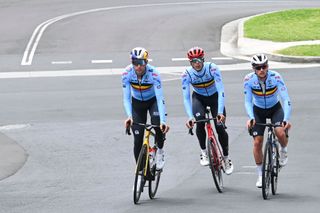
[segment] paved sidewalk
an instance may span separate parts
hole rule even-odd
[[[296,56],[289,56],[273,53],[277,50],[283,49],[289,47],[298,45],[313,44],[320,44],[320,40],[312,41],[288,42],[276,42],[254,39],[245,38],[243,35],[243,26],[244,22],[255,16],[251,16],[230,22],[223,26],[221,34],[221,47],[220,49],[221,53],[227,56],[246,60],[250,60],[251,56],[257,53],[265,53],[270,60],[279,62],[302,63],[320,63],[320,57],[316,57],[308,56],[310,57]]]

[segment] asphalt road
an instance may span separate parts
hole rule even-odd
[[[186,117],[183,106],[179,75],[163,74],[165,94],[171,128],[166,145],[167,161],[156,200],[149,200],[145,192],[141,198],[141,205],[133,205],[132,194],[134,163],[131,138],[125,135],[122,125],[125,114],[122,105],[122,94],[119,75],[76,77],[9,78],[0,79],[0,131],[20,145],[28,159],[16,173],[0,182],[0,212],[138,212],[142,211],[163,212],[205,212],[212,211],[235,212],[319,212],[319,170],[317,131],[319,97],[318,68],[278,69],[286,81],[293,106],[292,123],[293,127],[290,133],[289,158],[288,166],[281,171],[278,190],[279,194],[266,201],[262,200],[261,191],[255,188],[256,177],[252,152],[252,144],[245,128],[246,117],[243,104],[242,79],[250,70],[223,71],[223,75],[226,93],[227,123],[230,140],[230,151],[235,167],[234,174],[225,178],[225,193],[219,194],[214,187],[209,168],[199,166],[199,148],[195,137],[188,136],[184,124]],[[204,4],[155,6],[137,10],[127,9],[86,14],[57,22],[49,27],[42,37],[31,65],[21,67],[20,62],[27,43],[35,27],[46,20],[64,14],[98,8],[132,4],[131,1],[116,1],[112,3],[100,1],[79,1],[75,6],[73,1],[28,1],[16,1],[0,3],[0,22],[4,22],[3,16],[10,17],[4,26],[0,44],[1,72],[55,70],[122,67],[128,63],[128,52],[133,46],[142,45],[148,47],[157,66],[180,66],[186,62],[172,62],[172,57],[184,57],[185,50],[196,44],[208,48],[208,57],[223,57],[219,51],[219,31],[224,23],[239,18],[262,12],[281,9],[319,6],[318,1],[216,1]],[[113,64],[94,64],[84,62],[95,59],[113,59]],[[73,64],[59,65],[50,63],[57,60],[72,60]],[[217,60],[218,65],[242,62],[238,60]],[[135,1],[136,4],[165,3],[165,1]],[[11,30],[18,22],[20,30]]]

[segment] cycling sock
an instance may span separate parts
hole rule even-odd
[[[285,147],[281,147],[281,152],[287,152],[287,146]]]
[[[257,164],[256,170],[258,175],[261,176],[262,176],[262,164],[258,165]]]

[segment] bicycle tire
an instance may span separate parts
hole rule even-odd
[[[143,190],[144,186],[146,180],[145,179],[144,172],[145,174],[145,167],[147,151],[147,146],[145,145],[143,145],[139,154],[139,156],[137,161],[134,186],[133,194],[133,198],[134,204],[138,204],[141,194]]]
[[[275,195],[277,191],[278,177],[280,167],[279,160],[280,156],[279,155],[279,151],[277,143],[276,146],[273,147],[273,151],[274,155],[275,155],[273,159],[272,172],[271,184],[272,194]]]
[[[157,192],[160,180],[162,170],[158,170],[156,169],[156,165],[152,165],[154,166],[150,169],[151,177],[151,179],[149,181],[149,197],[150,199],[154,199],[155,196]]]
[[[264,199],[268,199],[269,193],[270,192],[271,176],[272,171],[271,170],[271,164],[272,160],[271,151],[272,146],[271,148],[270,142],[267,142],[265,145],[263,161],[262,170],[262,194]]]
[[[219,162],[221,162],[219,158],[219,154],[217,148],[212,140],[213,139],[208,139],[207,142],[207,146],[209,162],[209,166],[211,171],[215,186],[219,193],[222,193],[223,191],[223,184],[222,167]]]

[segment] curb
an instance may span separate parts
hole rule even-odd
[[[223,55],[240,59],[249,60],[254,54],[261,53],[265,53],[268,57],[271,60],[279,62],[300,63],[320,63],[320,57],[316,56],[291,56],[278,54],[273,52],[289,47],[299,45],[320,44],[320,40],[311,41],[289,42],[275,42],[264,40],[252,39],[244,37],[243,32],[244,22],[247,20],[257,16],[263,15],[268,13],[261,14],[243,18],[230,22],[226,24],[222,27],[221,36],[221,41],[220,50]]]

